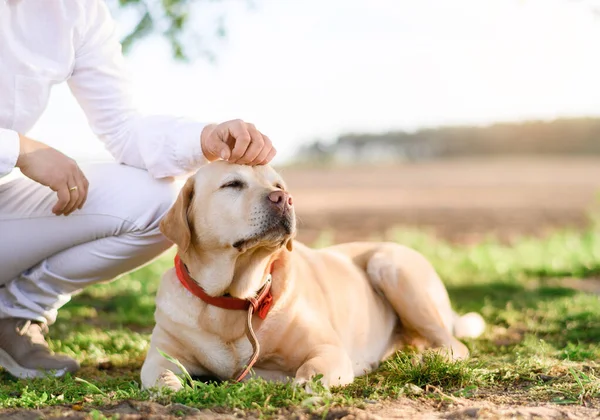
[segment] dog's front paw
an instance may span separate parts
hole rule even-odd
[[[160,374],[156,382],[156,386],[159,390],[163,390],[167,389],[176,392],[183,389],[183,385],[178,377],[170,370],[166,369]]]
[[[323,383],[321,379],[314,377],[309,380],[296,378],[293,382],[293,386],[297,387],[303,390],[306,394],[311,395],[329,395],[331,394],[328,386]]]
[[[299,370],[293,382],[293,386],[303,389],[307,394],[312,395],[317,394],[318,389],[326,388],[326,384],[323,383],[322,379],[322,375],[317,376],[317,372],[312,369],[307,369],[305,366],[304,369]]]
[[[310,371],[305,371],[300,373],[299,375],[297,374],[293,382],[293,386],[303,389],[306,393],[310,395],[325,394],[329,393],[329,388],[330,384],[326,377],[322,374],[318,374],[311,369]]]
[[[298,388],[304,390],[307,394],[312,395],[316,394],[313,383],[311,380],[304,378],[300,378],[296,377],[293,382],[292,384],[293,386]]]
[[[295,378],[292,383],[292,386],[295,388],[303,390],[308,393],[312,393],[307,388],[306,384],[307,386],[308,381],[305,379],[303,379]]]

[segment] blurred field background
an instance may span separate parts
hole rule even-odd
[[[589,226],[595,213],[600,185],[600,159],[590,158],[556,157],[549,159],[533,157],[498,158],[458,159],[405,165],[363,166],[348,168],[329,168],[309,169],[287,168],[282,171],[294,195],[299,217],[300,239],[308,243],[314,241],[323,231],[328,232],[333,241],[372,240],[389,240],[388,230],[393,227],[416,227],[453,242],[476,243],[492,236],[506,242],[521,236],[535,235],[542,236],[550,231],[564,228],[583,229]]]
[[[317,142],[304,146],[299,153],[295,164],[281,169],[296,199],[301,229],[301,239],[311,242],[323,231],[329,232],[333,241],[385,239],[389,227],[408,226],[423,229],[442,238],[463,243],[473,243],[491,236],[506,242],[519,236],[542,235],[560,228],[584,229],[590,226],[597,208],[600,188],[600,119],[587,118],[498,124],[482,127],[449,127],[419,131],[415,133],[393,132],[382,134],[347,134],[326,145]]]

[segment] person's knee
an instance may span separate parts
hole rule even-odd
[[[161,220],[172,206],[176,200],[179,190],[177,184],[172,180],[160,179],[162,180],[150,179],[147,184],[143,186],[146,190],[145,199],[146,199],[138,209],[140,218],[140,223],[146,230],[153,229],[157,229]]]
[[[159,223],[175,201],[179,192],[180,185],[172,179],[155,179],[146,171],[140,169],[114,164],[98,165],[89,171],[90,189],[87,206],[89,211],[107,214],[124,221],[124,233],[129,233],[153,236],[157,234],[157,240],[165,241],[159,234]]]
[[[147,255],[151,259],[169,249],[173,244],[164,236],[160,230],[160,222],[164,216],[176,200],[179,190],[177,183],[172,180],[161,179],[163,180],[151,179],[141,187],[146,188],[145,200],[143,200],[135,207],[137,220],[137,229],[130,233],[142,247],[140,253]]]
[[[171,179],[162,179],[158,180],[151,177],[136,179],[136,186],[138,190],[131,198],[133,202],[130,205],[131,212],[130,217],[134,220],[138,231],[145,232],[158,232],[160,222],[176,200],[179,190],[176,183]]]

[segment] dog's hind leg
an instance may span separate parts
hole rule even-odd
[[[377,248],[367,264],[367,274],[374,288],[385,296],[398,315],[404,328],[416,333],[430,343],[432,347],[442,349],[446,355],[453,359],[459,359],[466,358],[469,353],[465,345],[456,339],[453,335],[453,326],[455,318],[446,289],[431,264],[419,253],[407,247],[391,243],[386,243]]]

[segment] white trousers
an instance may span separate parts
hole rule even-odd
[[[57,199],[53,191],[21,175],[8,181],[0,180],[0,318],[14,317],[35,320],[51,324],[55,321],[58,309],[70,300],[71,295],[92,284],[113,279],[150,261],[168,249],[171,244],[159,232],[159,221],[175,200],[178,190],[177,184],[171,179],[155,180],[146,171],[113,163],[104,163],[81,166],[90,184],[88,197],[84,207],[68,216],[55,216],[51,210]]]

